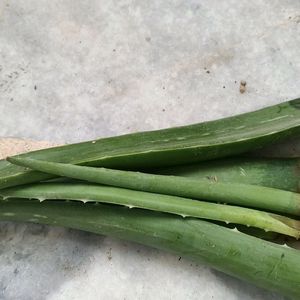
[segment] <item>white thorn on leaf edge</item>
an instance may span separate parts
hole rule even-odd
[[[285,248],[294,249],[290,247],[289,247],[285,242],[283,245],[280,245]]]

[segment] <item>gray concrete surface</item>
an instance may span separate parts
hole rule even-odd
[[[29,138],[61,142],[72,142],[136,131],[154,129],[214,119],[252,110],[300,96],[300,1],[282,1],[208,0],[145,1],[57,0],[1,0],[0,5],[0,136]],[[283,299],[275,295],[175,256],[137,245],[77,231],[34,225],[2,223],[0,227],[0,299],[213,299]],[[239,83],[242,79],[247,82],[245,94],[239,92]]]

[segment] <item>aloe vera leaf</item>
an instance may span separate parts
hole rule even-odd
[[[257,111],[219,120],[192,125],[147,132],[143,132],[108,138],[76,144],[57,147],[27,153],[20,156],[29,158],[68,163],[124,169],[145,168],[178,165],[223,157],[255,149],[300,132],[300,98],[265,108]],[[51,178],[51,176],[37,172],[33,172],[13,165],[6,161],[0,161],[0,188],[38,181]]]
[[[200,179],[188,178],[177,176],[157,175],[138,172],[117,170],[102,168],[89,167],[43,161],[26,158],[19,158],[13,157],[7,159],[16,164],[28,167],[32,169],[61,176],[64,176],[96,183],[155,193],[185,197],[195,199],[203,199],[209,201],[221,202],[279,212],[285,214],[300,215],[300,194],[292,192],[271,188],[247,184],[218,182],[205,179]],[[15,191],[12,187],[11,191]]]
[[[0,220],[9,221],[24,221],[68,227],[111,236],[139,243],[175,253],[192,259],[197,262],[205,263],[216,269],[264,288],[298,299],[300,295],[300,268],[298,268],[300,257],[299,251],[259,239],[203,220],[183,218],[167,214],[100,204],[96,205],[89,203],[84,204],[80,203],[60,201],[45,201],[41,203],[37,201],[17,200],[0,201]]]
[[[237,157],[239,158],[233,158],[221,159],[205,162],[189,165],[183,165],[171,167],[167,167],[149,170],[143,170],[147,173],[150,173],[164,175],[170,175],[193,178],[196,179],[208,179],[212,181],[258,185],[268,187],[295,192],[300,192],[300,158],[280,159]],[[74,179],[63,177],[58,177],[48,181],[63,182],[74,182]]]
[[[48,200],[55,199],[78,200],[85,202],[89,201],[123,205],[133,208],[134,207],[175,214],[185,217],[194,217],[222,221],[228,223],[234,223],[261,228],[267,231],[271,231],[284,234],[298,239],[300,236],[300,222],[289,218],[274,214],[241,207],[211,203],[173,196],[149,193],[106,186],[83,184],[71,184],[46,183],[42,184],[35,184],[22,187],[15,187],[0,191],[0,195],[7,200],[8,197],[15,198],[24,198]]]
[[[224,182],[232,182],[270,187],[296,192],[300,191],[300,158],[282,159],[271,159],[255,158],[241,157],[239,158],[234,158],[222,159],[189,165],[160,168],[155,170],[151,170],[151,172],[164,175],[172,175],[203,179],[209,179],[213,181]]]

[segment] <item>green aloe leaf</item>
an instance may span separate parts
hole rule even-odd
[[[219,120],[192,125],[148,132],[144,132],[96,140],[82,143],[51,148],[24,154],[20,157],[84,165],[131,169],[138,168],[148,168],[177,165],[208,160],[240,153],[255,149],[300,132],[300,98],[291,101],[269,107],[253,112]],[[15,166],[6,161],[0,161],[0,188],[38,181],[51,178],[51,176],[37,172],[29,171],[21,167]]]
[[[61,201],[45,201],[41,203],[31,200],[12,200],[0,201],[0,221],[22,221],[68,227],[111,236],[139,243],[175,253],[181,256],[187,257],[197,262],[206,264],[216,269],[269,290],[278,292],[294,299],[300,299],[300,268],[298,267],[300,259],[300,251],[262,240],[239,232],[235,229],[230,229],[198,219],[183,218],[168,214],[147,211],[99,204],[95,205]]]
[[[164,175],[173,175],[193,178],[198,179],[208,179],[212,181],[249,184],[258,185],[296,192],[300,192],[300,159],[298,158],[283,159],[267,158],[258,158],[240,157],[238,158],[233,158],[221,159],[188,165],[160,168],[155,170],[151,170],[151,172]]]
[[[300,236],[300,222],[289,218],[274,214],[241,207],[206,202],[173,196],[157,194],[105,186],[77,183],[79,184],[55,183],[46,183],[42,184],[36,184],[11,188],[0,191],[0,195],[5,199],[12,198],[23,198],[38,199],[42,201],[46,200],[57,199],[76,200],[84,202],[97,202],[122,205],[128,206],[130,208],[140,208],[180,215],[183,217],[193,217],[221,221],[228,223],[235,223],[260,228],[265,230],[279,233],[294,237],[298,239]]]

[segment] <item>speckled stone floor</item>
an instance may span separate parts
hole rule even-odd
[[[300,96],[300,1],[258,1],[232,0],[228,1],[206,0],[150,1],[52,0],[1,0],[0,5],[0,137],[19,137],[61,143],[78,141],[142,130],[148,130],[209,120],[253,110]],[[231,299],[279,300],[283,298],[179,257],[135,244],[77,231],[36,225],[0,223],[0,299],[50,300],[55,299]],[[240,91],[240,81],[247,81],[244,93]]]

